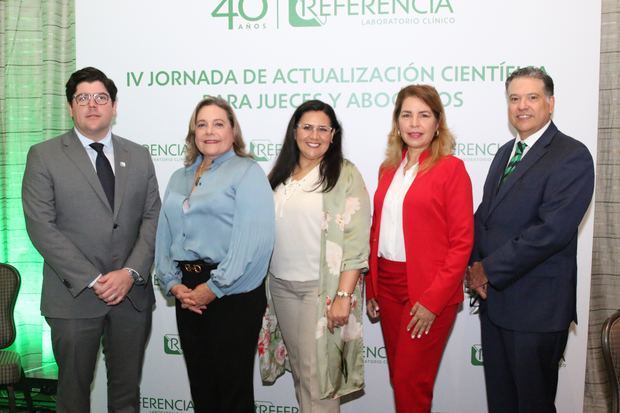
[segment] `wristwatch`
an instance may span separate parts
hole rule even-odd
[[[133,279],[135,285],[142,285],[146,284],[146,280],[136,271],[130,268],[127,267],[123,268],[128,271],[130,275]]]

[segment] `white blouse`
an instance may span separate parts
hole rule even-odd
[[[384,199],[381,218],[378,251],[378,256],[392,261],[405,262],[406,260],[403,227],[403,202],[405,196],[416,176],[418,169],[417,163],[411,167],[405,172],[404,168],[407,162],[407,157],[405,157],[396,172]]]
[[[319,164],[300,180],[293,180],[289,178],[274,190],[276,232],[275,243],[269,271],[278,278],[289,281],[310,281],[319,279],[320,265],[321,227],[323,211],[321,186],[317,187],[317,183],[320,177],[319,172]]]

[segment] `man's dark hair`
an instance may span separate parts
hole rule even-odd
[[[93,67],[85,67],[73,73],[70,77],[66,84],[66,97],[69,104],[71,104],[78,85],[83,82],[87,82],[90,83],[98,81],[102,82],[111,98],[112,102],[116,102],[117,88],[111,78],[109,78],[101,71]]]
[[[544,87],[545,95],[549,97],[554,95],[554,84],[552,78],[544,71],[542,69],[531,66],[527,66],[513,71],[507,79],[505,83],[506,93],[508,90],[508,88],[512,80],[519,77],[526,77],[539,79],[543,81]]]

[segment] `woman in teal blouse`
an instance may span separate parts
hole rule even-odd
[[[176,297],[176,314],[181,344],[188,372],[195,412],[254,412],[253,366],[258,334],[266,303],[264,281],[274,242],[274,207],[270,186],[262,169],[246,152],[239,125],[231,107],[223,99],[210,97],[198,104],[191,117],[186,140],[187,149],[184,167],[173,173],[165,193],[157,232],[155,265],[157,278],[167,294]]]

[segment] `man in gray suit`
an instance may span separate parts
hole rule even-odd
[[[108,411],[113,412],[139,412],[139,386],[146,342],[150,331],[154,296],[150,276],[160,201],[153,163],[145,148],[111,133],[111,128],[116,112],[116,85],[99,69],[87,67],[72,74],[66,85],[66,97],[75,128],[59,136],[32,146],[28,154],[22,189],[22,197],[27,230],[33,243],[44,259],[41,310],[51,328],[53,350],[58,366],[57,412],[90,412],[90,393],[98,350],[102,341],[108,380]]]

